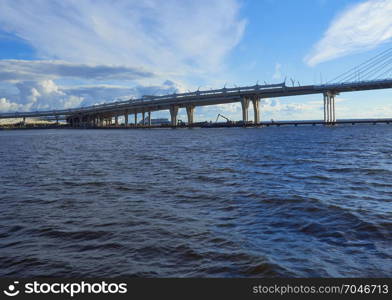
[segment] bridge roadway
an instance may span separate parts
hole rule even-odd
[[[31,112],[18,112],[4,113],[0,114],[0,119],[11,118],[16,118],[47,117],[54,119],[66,119],[68,123],[75,127],[96,126],[100,127],[113,124],[114,118],[114,125],[118,125],[118,118],[123,115],[125,119],[125,126],[129,125],[129,115],[132,114],[136,117],[134,121],[137,125],[137,114],[141,112],[144,125],[151,125],[151,112],[162,110],[169,110],[171,117],[171,126],[177,126],[177,116],[179,108],[186,108],[188,120],[187,124],[192,126],[194,118],[194,107],[201,106],[240,102],[242,106],[242,121],[248,122],[248,112],[249,104],[252,103],[254,110],[254,124],[260,124],[260,107],[259,103],[261,98],[268,98],[316,94],[323,94],[324,99],[324,123],[328,124],[332,124],[336,122],[335,108],[335,96],[343,92],[347,92],[371,90],[392,88],[392,79],[383,79],[385,80],[351,82],[347,83],[316,85],[297,86],[289,87],[284,84],[259,85],[231,88],[226,88],[160,96],[143,96],[142,98],[108,103],[97,105],[64,110],[41,111]],[[147,118],[144,116],[147,112]]]

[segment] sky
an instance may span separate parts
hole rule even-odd
[[[271,83],[299,84],[303,85],[324,83],[392,46],[392,0],[198,0],[28,0],[0,0],[0,112],[41,110],[70,108],[141,97],[145,95],[157,95],[215,88]],[[343,93],[336,97],[336,115],[338,119],[392,117],[392,90]],[[261,120],[290,120],[323,119],[323,99],[322,95],[261,99]],[[234,120],[241,120],[241,107],[239,103],[196,107],[195,121],[214,120],[219,113]],[[170,116],[167,111],[153,112],[153,118]],[[186,112],[181,108],[178,119],[186,120]],[[384,76],[392,78],[392,70]]]

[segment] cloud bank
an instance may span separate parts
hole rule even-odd
[[[181,86],[176,83],[171,81],[167,81],[159,85],[144,86],[140,85],[132,87],[109,85],[91,85],[75,86],[69,87],[59,86],[52,80],[41,80],[39,81],[23,81],[15,83],[15,92],[9,94],[5,97],[0,98],[0,112],[45,110],[56,109],[66,109],[75,107],[86,106],[119,100],[127,100],[131,98],[138,98],[146,94],[155,95],[168,94],[178,92]]]
[[[0,81],[17,81],[36,80],[49,79],[66,78],[90,80],[131,80],[143,78],[150,78],[154,76],[153,73],[130,67],[122,66],[98,65],[75,64],[58,61],[46,61],[40,60],[36,61],[22,60],[0,60]]]
[[[313,48],[310,54],[305,57],[305,62],[310,66],[314,66],[320,63],[341,57],[352,53],[369,50],[385,42],[391,41],[392,37],[392,1],[388,0],[370,0],[350,7],[334,19],[322,38]]]

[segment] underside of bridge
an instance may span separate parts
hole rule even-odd
[[[151,110],[147,110],[145,111],[132,111],[126,110],[122,112],[108,113],[99,113],[82,115],[82,114],[71,116],[67,118],[67,123],[74,127],[86,128],[91,127],[95,127],[120,126],[119,119],[120,117],[124,117],[124,122],[121,126],[130,127],[129,118],[129,114],[134,114],[134,126],[142,126],[147,127],[151,126]],[[256,125],[260,123],[260,96],[252,96],[250,97],[242,97],[241,102],[242,108],[243,124],[249,124],[251,123]],[[172,127],[176,127],[178,124],[178,112],[181,107],[178,105],[170,105],[169,111],[170,113],[170,123]],[[194,124],[195,104],[187,104],[185,106],[187,117],[187,121],[186,125],[191,126]],[[250,101],[253,106],[254,116],[253,121],[249,121],[248,113]],[[141,124],[138,123],[138,113],[142,114]],[[147,117],[144,116],[147,112]]]
[[[67,122],[73,127],[79,127],[83,128],[94,127],[116,127],[120,126],[127,127],[150,127],[152,123],[151,120],[151,115],[152,111],[147,106],[146,109],[141,111],[137,110],[133,111],[128,109],[121,112],[107,112],[82,115],[82,114],[71,116],[67,118]],[[260,101],[261,97],[257,95],[241,97],[240,101],[242,110],[242,121],[244,125],[252,124],[253,125],[257,125],[261,123],[261,108]],[[335,96],[339,94],[338,92],[332,90],[323,92],[324,106],[324,123],[327,125],[332,125],[336,122],[335,103]],[[170,118],[170,125],[174,127],[178,126],[178,113],[180,108],[186,108],[187,120],[186,125],[191,127],[194,123],[194,117],[196,104],[178,105],[174,104],[169,106]],[[249,120],[249,106],[252,102],[253,112],[253,120]],[[129,118],[130,113],[134,115],[134,124],[130,125]],[[123,117],[124,123],[119,125],[119,117]],[[138,116],[139,112],[142,115],[141,122],[138,123]]]

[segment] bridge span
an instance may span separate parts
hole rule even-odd
[[[252,103],[254,112],[253,124],[261,124],[261,114],[260,99],[264,98],[285,97],[314,94],[323,94],[324,113],[323,118],[325,124],[332,124],[336,123],[335,104],[335,96],[341,93],[346,92],[385,89],[392,88],[392,79],[377,80],[317,85],[294,86],[290,87],[283,83],[277,84],[245,86],[241,87],[199,91],[159,96],[145,96],[139,99],[134,99],[72,109],[28,112],[13,112],[0,114],[0,119],[13,118],[20,118],[43,117],[55,120],[65,119],[72,127],[102,127],[114,124],[119,126],[119,117],[124,116],[125,126],[130,126],[129,116],[134,115],[134,124],[138,124],[137,115],[141,112],[144,125],[151,126],[151,112],[165,110],[170,110],[171,126],[177,126],[177,117],[179,108],[185,108],[187,113],[187,123],[190,127],[194,122],[194,111],[196,106],[202,106],[240,102],[242,107],[242,119],[245,124],[249,122],[248,111],[250,103]]]

